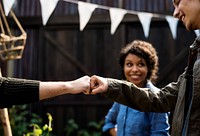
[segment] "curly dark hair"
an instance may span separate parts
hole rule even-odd
[[[158,73],[158,58],[157,53],[154,47],[150,43],[143,41],[139,40],[135,40],[133,41],[125,46],[125,47],[121,49],[119,61],[120,66],[122,67],[122,71],[123,79],[125,79],[124,71],[123,69],[125,61],[125,57],[126,58],[129,53],[130,55],[130,53],[138,56],[142,58],[146,61],[148,69],[147,78],[145,79],[152,81],[150,82],[155,83],[158,77],[157,75]]]

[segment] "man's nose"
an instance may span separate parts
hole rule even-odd
[[[179,9],[175,7],[173,14],[174,17],[179,18]]]

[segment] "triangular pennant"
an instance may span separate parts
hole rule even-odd
[[[9,13],[15,1],[16,0],[3,0],[3,4],[6,17],[7,16],[8,16]]]
[[[138,16],[143,28],[144,34],[146,38],[148,37],[149,33],[150,26],[151,20],[151,19],[153,16],[153,14],[151,13],[147,13],[141,12],[137,14],[139,15]]]
[[[111,25],[111,34],[114,34],[118,26],[122,20],[124,16],[127,12],[127,11],[122,9],[116,8],[110,8],[109,13],[110,11]]]
[[[93,12],[98,6],[96,4],[92,4],[78,1],[80,2],[78,2],[78,7],[80,22],[80,31],[81,31],[83,30],[90,19],[91,16]]]
[[[41,5],[42,17],[43,25],[47,25],[46,24],[48,20],[55,8],[59,0],[40,0]]]
[[[197,37],[200,35],[200,29],[198,29],[194,31]]]
[[[178,19],[173,17],[174,16],[166,16],[166,19],[169,25],[173,38],[176,39],[177,35],[177,27],[179,19],[178,21]]]

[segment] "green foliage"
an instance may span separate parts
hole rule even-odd
[[[68,120],[67,125],[65,128],[66,134],[66,136],[74,135],[75,132],[78,131],[79,127],[73,119],[69,119],[71,120]]]
[[[13,106],[13,107],[9,109],[9,114],[12,131],[13,136],[53,136],[52,131],[52,119],[53,121],[51,114],[47,113],[48,118],[49,122],[41,127],[42,125],[43,120],[42,119],[39,115],[29,112],[28,106],[26,105],[20,105],[18,106]],[[104,123],[104,120],[99,121],[99,122],[92,121],[88,123],[84,129],[79,127],[79,126],[75,121],[74,119],[71,119],[67,121],[67,124],[65,128],[65,136],[103,136],[102,127]],[[4,135],[3,134],[2,124],[0,127],[0,135]]]
[[[99,122],[97,122],[93,121],[88,123],[87,128],[88,129],[80,129],[78,125],[74,120],[75,119],[71,119],[67,121],[67,124],[65,128],[66,136],[102,136],[102,127],[104,123],[104,120],[102,120]]]
[[[37,124],[41,125],[42,121],[43,121],[42,118],[37,115],[38,114],[30,113],[28,110],[28,106],[26,105],[16,105],[9,109],[10,125],[11,123],[12,132],[14,136],[23,136],[23,134],[29,130],[30,126],[30,124]]]
[[[47,113],[48,118],[49,122],[48,125],[46,124],[41,128],[36,124],[32,124],[30,125],[34,128],[33,129],[32,131],[27,133],[25,136],[50,136],[50,132],[52,131],[52,121],[53,119],[50,113]]]
[[[49,133],[52,131],[52,119],[53,121],[51,114],[47,113],[48,118],[49,122],[50,123],[46,124],[41,128],[43,120],[40,116],[34,113],[29,112],[28,105],[16,105],[9,109],[9,114],[10,122],[12,130],[12,132],[13,136],[53,136],[53,135]]]

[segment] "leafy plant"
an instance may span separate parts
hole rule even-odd
[[[75,135],[75,132],[78,131],[79,127],[75,121],[73,120],[75,119],[71,119],[67,121],[67,126],[65,127],[66,135],[67,136]]]
[[[36,124],[41,125],[43,120],[41,120],[43,119],[36,114],[32,113],[29,112],[28,107],[27,105],[16,105],[14,106],[13,107],[9,109],[9,114],[10,122],[12,130],[12,134],[15,136],[23,136],[23,135],[26,131],[27,133],[30,127],[30,124]]]
[[[29,112],[28,105],[24,104],[26,105],[16,105],[9,109],[9,112],[10,122],[12,130],[12,134],[15,136],[51,136],[53,135],[49,133],[52,131],[52,121],[53,119],[50,113],[47,113],[48,119],[49,120],[48,124],[45,124],[41,129],[40,126],[42,126],[43,119],[38,115],[34,113]]]
[[[102,136],[102,131],[101,129],[104,123],[104,120],[102,120],[99,122],[97,122],[93,121],[88,123],[87,128],[88,129],[80,129],[78,125],[74,120],[75,119],[71,119],[67,121],[67,124],[65,128],[66,136],[76,136],[74,135],[79,136]]]
[[[53,119],[50,113],[47,113],[48,118],[49,122],[47,126],[47,124],[44,125],[42,129],[36,124],[31,124],[32,128],[33,126],[33,131],[27,133],[25,136],[50,136],[50,132],[52,131],[52,121]]]

